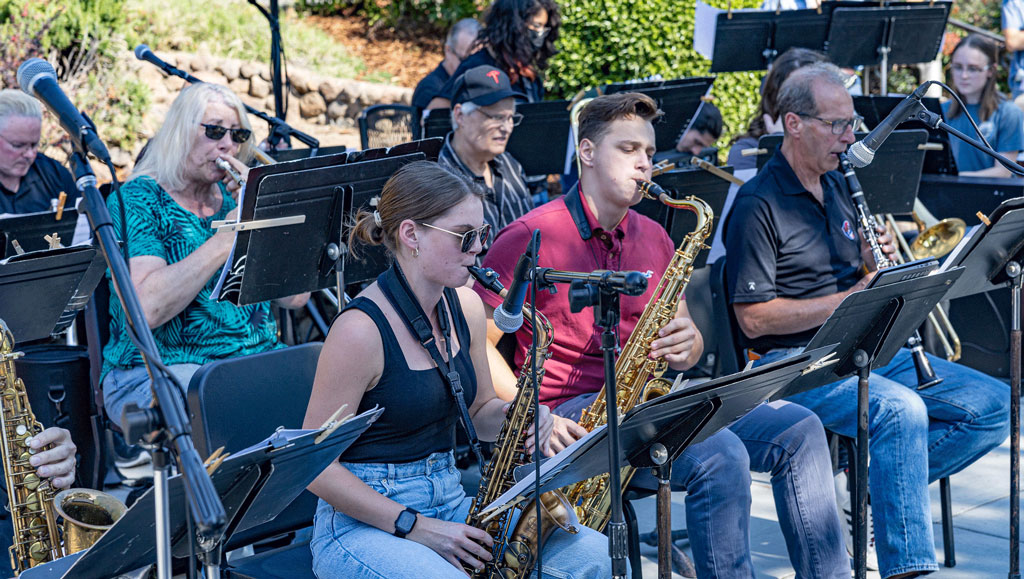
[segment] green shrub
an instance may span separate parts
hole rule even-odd
[[[710,63],[693,49],[695,0],[567,0],[562,2],[563,22],[560,34],[559,53],[552,60],[545,80],[552,94],[561,98],[570,98],[581,89],[658,74],[667,79],[688,76],[709,75]],[[731,134],[743,132],[757,107],[761,72],[719,74],[715,82],[712,93],[726,123],[726,131],[719,145],[724,146]],[[734,8],[756,7],[759,0],[740,0],[732,3]],[[712,5],[725,9],[727,0],[711,0]]]

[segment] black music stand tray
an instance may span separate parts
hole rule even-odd
[[[0,218],[0,235],[3,241],[3,245],[0,249],[0,259],[17,255],[17,251],[13,246],[13,241],[17,240],[22,249],[26,252],[46,250],[50,248],[49,242],[43,238],[56,232],[66,246],[72,242],[79,213],[73,208],[65,209],[61,221],[55,220],[56,213],[48,211],[10,216]]]
[[[880,65],[884,71],[888,66],[896,64],[915,64],[934,60],[941,47],[947,20],[953,2],[940,1],[924,3],[903,2],[872,6],[851,2],[840,4],[833,9],[826,47],[826,51],[831,61],[841,67],[871,66]]]
[[[562,174],[565,166],[565,159],[570,141],[570,102],[563,100],[516,104],[516,113],[523,114],[523,121],[512,131],[506,149],[522,166],[526,175]]]
[[[451,108],[439,108],[429,110],[422,120],[423,126],[423,134],[424,138],[434,138],[438,137],[443,138],[452,130],[451,115]]]
[[[349,151],[345,145],[339,145],[337,146],[320,147],[315,149],[311,148],[302,148],[276,149],[268,154],[278,162],[285,162],[320,156],[329,156]]]
[[[365,431],[385,409],[375,408],[346,421],[319,443],[315,442],[324,430],[279,430],[257,445],[228,456],[211,476],[225,508],[229,521],[220,544],[226,544],[230,535],[271,520]],[[100,579],[114,577],[153,563],[156,557],[152,517],[154,494],[151,488],[89,549],[25,571],[19,576],[26,579],[50,578],[83,579]],[[170,524],[173,555],[179,559],[189,557],[189,546],[184,481],[180,474],[167,480],[171,499]]]
[[[859,579],[866,578],[868,459],[868,409],[869,375],[872,370],[887,365],[910,336],[923,322],[964,271],[962,267],[923,276],[919,271],[902,275],[909,278],[855,292],[847,296],[805,347],[816,348],[826,344],[837,344],[835,362],[830,371],[812,376],[800,376],[774,395],[775,399],[783,398],[858,374],[858,406],[857,453],[850,465],[855,482],[851,499],[855,506],[854,563],[855,576]],[[920,261],[884,270],[887,278],[878,277],[873,281],[901,280],[901,271],[908,272]]]
[[[693,195],[708,203],[714,213],[711,231],[707,243],[713,238],[727,197],[730,183],[704,170],[692,166],[660,174],[652,179],[673,197],[679,199]],[[677,247],[682,243],[683,239],[695,229],[697,221],[696,215],[692,212],[684,209],[674,209],[658,201],[645,198],[633,208],[638,212],[656,221],[664,227]],[[697,256],[693,264],[694,270],[706,266],[708,252],[702,249]],[[723,169],[731,173],[731,166]]]
[[[0,264],[0,318],[4,319],[17,342],[21,343],[49,337],[55,330],[63,313],[76,294],[90,295],[102,277],[105,262],[99,252],[93,246],[78,246],[28,253],[12,257]],[[95,273],[98,269],[100,275],[86,275],[90,270]]]
[[[717,15],[711,69],[711,73],[766,70],[778,55],[793,47],[824,51],[827,34],[831,20],[831,2],[822,3],[822,10],[810,9],[780,11],[768,10],[742,10],[724,11]]]
[[[1016,426],[1020,424],[1021,368],[1021,289],[1024,278],[1021,274],[1021,265],[1024,260],[1024,198],[1015,198],[1004,202],[980,225],[975,227],[947,257],[942,267],[962,266],[967,271],[950,290],[950,298],[969,296],[1007,286],[1011,288],[1010,320],[1011,334],[1010,357],[1010,422],[1011,426],[1010,511],[1010,578],[1019,578],[1020,492],[1020,428]]]
[[[251,169],[240,213],[240,223],[227,226],[238,230],[235,247],[229,260],[231,267],[224,280],[220,298],[236,304],[249,304],[334,286],[340,276],[345,284],[371,279],[386,267],[384,252],[379,248],[365,248],[365,262],[353,261],[346,247],[348,228],[346,220],[355,209],[368,207],[371,198],[379,195],[384,184],[400,167],[417,160],[436,160],[441,144],[440,138],[408,143],[389,148],[350,152],[332,156],[309,158]]]
[[[628,463],[635,468],[670,468],[671,463],[690,445],[702,441],[757,406],[804,371],[819,373],[812,366],[830,352],[830,347],[804,352],[772,363],[675,391],[634,408],[623,417],[619,429],[621,439],[620,464]],[[604,424],[541,464],[540,493],[556,489],[608,472],[609,464],[608,433]],[[533,463],[516,468],[515,473],[519,481],[508,491],[485,508],[484,512],[500,506],[510,507],[535,496]],[[655,476],[667,482],[668,472],[660,472]],[[660,538],[670,538],[670,533],[663,533]]]
[[[926,151],[921,149],[928,139],[928,132],[922,129],[894,131],[879,148],[873,161],[869,166],[854,169],[863,188],[866,204],[877,214],[904,214],[912,211],[920,182]],[[759,140],[757,166],[759,171],[782,144],[783,136],[779,134],[761,136]],[[856,137],[858,141],[864,138],[867,133],[857,133]]]

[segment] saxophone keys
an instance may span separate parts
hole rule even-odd
[[[38,511],[40,508],[40,502],[38,494],[32,491],[26,498],[25,504],[31,511]],[[39,487],[38,478],[36,476],[36,483],[30,486],[31,483],[26,483],[25,487],[32,489]],[[34,474],[29,476],[35,476]]]
[[[39,486],[41,482],[38,476],[34,473],[28,473],[23,480],[23,485],[31,491],[35,491]],[[30,497],[36,497],[33,493]]]
[[[50,551],[49,545],[42,541],[34,541],[29,548],[29,555],[32,560],[37,561],[43,561],[47,559]]]

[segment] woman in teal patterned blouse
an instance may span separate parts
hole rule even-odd
[[[253,145],[252,131],[242,101],[229,89],[213,84],[197,84],[185,88],[170,107],[166,119],[119,195],[114,193],[107,199],[115,231],[124,238],[133,283],[164,362],[186,389],[192,374],[203,364],[215,360],[261,352],[281,347],[269,302],[244,306],[213,300],[210,295],[232,245],[233,233],[213,231],[211,222],[236,218],[238,185],[215,162],[223,158],[245,177]],[[119,302],[111,299],[111,337],[104,349],[102,380],[105,407],[109,416],[120,423],[122,409],[131,401],[144,408],[151,403],[150,381],[138,351],[130,341]],[[278,300],[278,305],[290,308],[301,307],[308,300],[308,293]]]

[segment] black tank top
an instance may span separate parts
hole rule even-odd
[[[437,369],[411,370],[408,366],[396,337],[387,318],[375,302],[364,297],[357,297],[347,307],[359,309],[372,319],[381,335],[384,357],[384,371],[376,386],[364,394],[359,406],[359,414],[378,405],[385,409],[380,418],[365,431],[340,457],[341,462],[374,463],[403,463],[422,459],[435,452],[447,452],[455,447],[455,430],[459,415],[459,410],[450,390]],[[467,406],[471,405],[477,393],[477,382],[470,354],[470,332],[457,297],[449,304],[460,349],[454,357],[454,365],[461,377]]]

